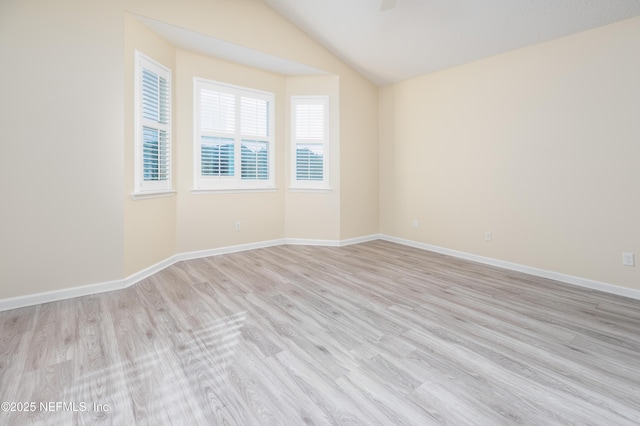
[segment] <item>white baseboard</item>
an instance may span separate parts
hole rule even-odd
[[[8,298],[4,299],[0,299],[0,312],[23,307],[51,302],[96,294],[125,288],[127,285],[124,280],[116,280],[105,282],[74,287],[58,290]]]
[[[287,244],[335,247],[339,247],[362,243],[379,239],[421,249],[506,269],[525,273],[574,285],[640,300],[640,290],[633,289],[583,278],[486,257],[382,234],[371,235],[343,240],[330,240],[296,239],[287,238],[205,250],[177,254],[129,276],[122,280],[117,280],[28,295],[4,299],[0,299],[0,312],[34,305],[122,289],[130,286],[180,261],[194,259],[282,245]]]
[[[365,236],[352,238],[340,241],[340,246],[342,247],[350,245],[363,243],[380,239],[382,237],[378,234],[373,234],[371,235]]]
[[[174,264],[179,261],[195,259],[213,256],[288,244],[307,245],[342,246],[378,239],[377,234],[345,240],[317,240],[295,239],[279,239],[199,251],[180,253],[172,256],[131,275],[121,280],[92,284],[47,292],[4,299],[0,299],[0,312],[24,307],[94,294],[126,288]]]
[[[372,234],[370,235],[342,240],[331,240],[309,239],[305,239],[287,238],[284,240],[284,244],[295,245],[319,246],[332,247],[340,247],[372,241],[380,239],[380,235],[376,234]]]
[[[124,279],[124,287],[128,287],[138,282],[143,280],[156,273],[172,265],[178,261],[176,255],[175,255],[168,258],[146,268],[129,276]]]
[[[285,243],[285,239],[279,239],[275,240],[270,240],[261,242],[244,244],[240,245],[217,248],[183,253],[172,256],[176,259],[172,264],[178,261],[190,260],[195,259],[220,255],[262,248],[277,246]]]
[[[340,246],[340,240],[331,240],[309,239],[287,238],[284,240],[284,244],[289,245],[298,245],[315,246],[338,247]]]
[[[540,277],[554,280],[573,285],[600,291],[630,298],[640,300],[640,290],[633,289],[570,275],[519,264],[445,248],[428,244],[386,235],[380,235],[379,239],[446,255],[506,269],[521,272]]]
[[[122,280],[118,280],[40,293],[4,299],[0,299],[0,312],[29,306],[89,295],[126,288],[174,264],[179,261],[207,257],[236,252],[285,244],[283,239],[220,248],[216,249],[207,250],[183,253],[172,256],[131,275]]]

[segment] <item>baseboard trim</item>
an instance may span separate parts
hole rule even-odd
[[[102,293],[110,291],[122,289],[128,286],[124,279],[105,282],[74,287],[58,290],[4,299],[0,299],[0,312],[8,310],[57,301],[79,297]]]
[[[276,246],[284,244],[285,239],[278,239],[274,240],[270,240],[261,242],[238,245],[205,250],[182,253],[174,256],[176,260],[173,262],[197,259],[201,258],[233,253],[263,248]]]
[[[342,240],[340,242],[340,246],[342,247],[350,245],[363,243],[377,240],[381,239],[379,234],[372,234],[367,236],[358,237]]]
[[[498,267],[509,270],[526,273],[531,275],[554,280],[565,283],[634,299],[640,300],[640,290],[638,290],[575,276],[542,269],[473,254],[419,242],[381,234],[378,239],[442,254],[475,262]]]
[[[330,247],[340,247],[372,241],[380,239],[380,234],[372,234],[370,235],[341,240],[331,240],[309,239],[305,239],[287,238],[284,240],[284,244],[293,245],[321,246]]]
[[[125,288],[145,279],[154,274],[174,264],[178,261],[177,254],[166,259],[148,267],[127,277],[123,280],[125,284],[124,286]]]
[[[0,312],[35,305],[122,289],[126,288],[180,261],[188,260],[233,253],[288,244],[297,245],[340,247],[377,240],[382,240],[476,262],[554,280],[573,285],[639,300],[640,300],[640,290],[632,289],[611,284],[514,263],[405,239],[382,234],[374,234],[366,236],[342,240],[296,239],[286,238],[199,251],[188,252],[177,254],[133,274],[122,280],[117,280],[16,297],[4,299],[0,299]]]
[[[123,279],[46,292],[4,299],[0,299],[0,312],[29,306],[100,293],[127,288],[180,261],[202,258],[288,244],[307,245],[318,245],[334,247],[344,246],[378,239],[378,235],[371,235],[362,237],[343,240],[280,239],[272,240],[191,252],[180,253],[172,256],[131,275]]]
[[[309,239],[286,238],[284,241],[284,245],[298,245],[315,246],[336,247],[340,247],[340,240],[331,240]]]

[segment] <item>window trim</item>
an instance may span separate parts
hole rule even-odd
[[[134,189],[132,195],[132,199],[154,198],[162,194],[170,195],[174,193],[173,185],[172,152],[172,127],[173,123],[172,110],[172,73],[171,69],[161,64],[136,49],[134,55],[134,158]],[[166,135],[167,179],[155,181],[144,181],[143,146],[143,130],[145,126],[164,131]],[[167,83],[167,124],[156,123],[142,117],[142,75],[144,68],[165,79]]]
[[[275,190],[275,117],[275,93],[239,86],[199,77],[193,77],[193,129],[194,133],[193,148],[193,193],[232,192]],[[234,138],[234,177],[217,176],[203,176],[201,166],[201,144],[202,130],[200,126],[200,94],[202,89],[208,89],[220,92],[233,94],[236,102],[236,112],[235,131],[234,135],[219,133],[220,137]],[[268,179],[242,179],[241,148],[243,139],[256,138],[256,136],[242,135],[240,127],[240,99],[243,96],[256,99],[266,100],[269,106],[268,129],[268,135],[264,138],[268,143]]]
[[[330,117],[330,97],[327,95],[296,95],[290,97],[290,115],[291,119],[290,134],[290,183],[289,190],[296,192],[326,192],[331,191],[330,180],[330,142],[331,138]],[[323,130],[324,136],[322,142],[311,142],[307,140],[298,140],[296,136],[296,127],[297,123],[296,108],[298,104],[321,104],[324,108],[324,126]],[[298,144],[313,144],[322,145],[323,149],[323,180],[297,180],[297,148]]]

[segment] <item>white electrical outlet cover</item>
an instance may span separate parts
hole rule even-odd
[[[623,265],[628,266],[635,266],[635,262],[634,255],[633,253],[623,253]]]

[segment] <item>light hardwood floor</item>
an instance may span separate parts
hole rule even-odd
[[[178,263],[126,290],[36,306],[0,313],[0,401],[37,403],[36,412],[0,412],[0,424],[18,425],[39,424],[187,425],[316,424],[509,425],[640,425],[640,302],[380,241],[340,248],[282,246]],[[40,402],[74,403],[41,411]]]

